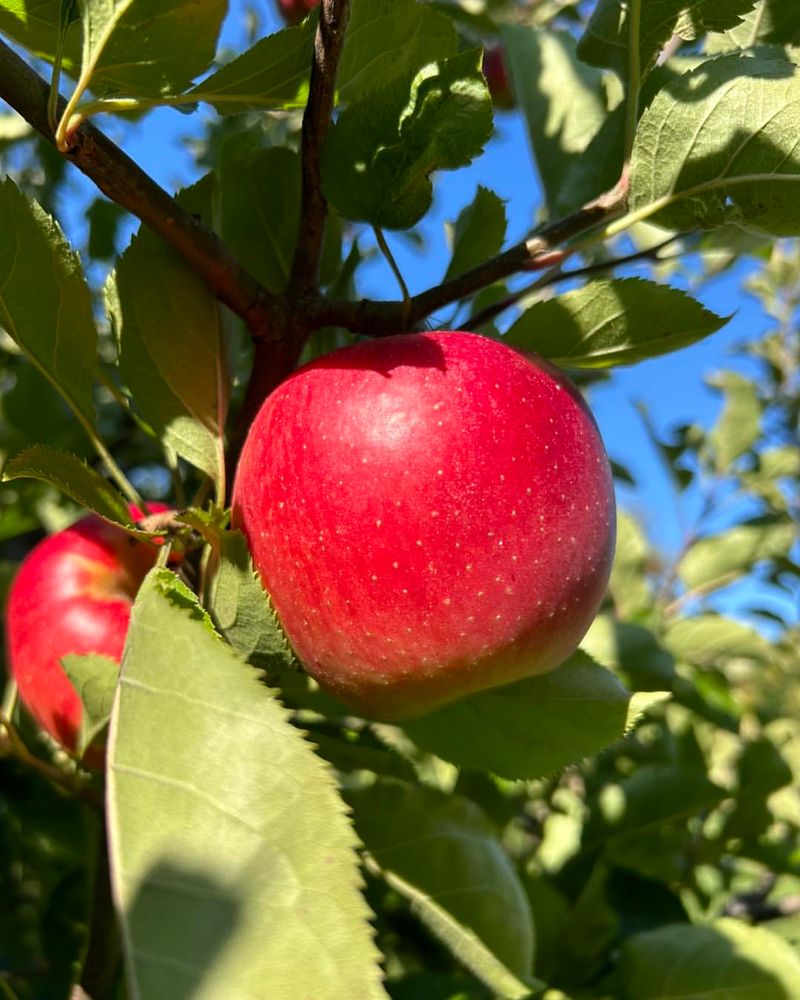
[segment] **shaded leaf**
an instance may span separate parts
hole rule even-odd
[[[756,0],[695,0],[691,3],[681,0],[644,0],[641,5],[641,22],[639,34],[639,52],[641,68],[647,71],[654,63],[657,55],[673,35],[691,41],[710,31],[721,31],[741,24],[744,15],[751,11]],[[627,78],[629,67],[629,42],[630,30],[626,0],[598,0],[578,47],[578,53],[581,59],[595,66],[612,68],[623,78]]]
[[[272,291],[284,291],[290,273],[300,214],[300,163],[298,155],[289,149],[277,147],[265,148],[260,145],[260,137],[241,131],[230,136],[222,144],[216,169],[219,177],[219,213],[221,234],[243,265]]]
[[[341,215],[352,220],[365,221],[382,228],[401,229],[412,227],[430,208],[433,190],[429,175],[434,171],[465,166],[481,151],[492,130],[491,102],[480,68],[479,52],[469,51],[444,61],[430,64],[411,77],[402,78],[346,108],[332,128],[323,150],[322,165],[324,194]]]
[[[357,100],[369,92],[379,89],[398,76],[416,72],[424,66],[455,54],[458,47],[458,39],[450,18],[412,0],[354,0],[337,79],[341,99],[345,101]]]
[[[111,658],[97,654],[80,655],[68,654],[61,659],[62,666],[80,698],[82,705],[81,725],[76,740],[76,755],[81,758],[98,735],[107,727],[111,713],[118,679],[119,664]]]
[[[306,100],[316,20],[312,18],[298,26],[285,29],[262,39],[249,49],[198,84],[187,96],[212,104],[219,115],[235,114],[272,107],[289,107],[302,106]]]
[[[576,652],[566,663],[546,674],[465,698],[416,720],[404,723],[403,728],[417,745],[459,766],[484,769],[509,778],[535,778],[550,774],[597,751],[624,734],[631,696],[613,674],[599,666],[586,653]]]
[[[354,838],[331,774],[256,675],[216,634],[192,594],[167,570],[153,570],[145,580],[134,605],[108,747],[109,830],[113,888],[121,922],[133,997],[170,996],[239,1000],[267,994],[275,1000],[295,1000],[300,995],[329,1000],[345,996],[384,997],[366,906],[359,892]]]
[[[649,218],[657,224],[678,231],[715,228],[727,222],[779,236],[800,233],[800,158],[795,140],[800,124],[800,67],[780,58],[748,58],[732,55],[708,61],[661,89],[639,122],[632,155],[629,208],[639,212],[653,205],[660,209]]]
[[[728,51],[732,49],[745,49],[765,44],[788,45],[796,46],[800,44],[800,7],[784,0],[760,0],[751,11],[743,16],[741,24],[720,33],[708,36],[706,47],[708,52]]]
[[[534,943],[534,930],[529,905],[522,886],[488,819],[474,804],[458,796],[446,796],[430,789],[390,780],[379,780],[374,786],[349,795],[357,831],[376,870],[396,892],[410,902],[413,913],[498,997],[521,998],[529,996]]]
[[[55,222],[39,205],[27,199],[7,177],[0,185],[0,316],[0,325],[54,386],[85,425],[93,425],[92,375],[96,369],[96,333],[89,290],[78,259]]]
[[[504,203],[494,192],[480,185],[472,203],[462,210],[453,228],[453,243],[451,260],[445,276],[445,280],[467,271],[499,253],[505,238],[507,220]]]
[[[533,351],[561,366],[599,368],[631,363],[669,352],[698,341],[721,328],[728,320],[706,309],[697,300],[680,290],[639,278],[596,279],[578,289],[533,305],[510,328],[504,340],[512,346],[528,351]]]
[[[601,73],[581,63],[576,56],[574,39],[566,32],[523,25],[504,25],[502,32],[518,102],[525,117],[528,133],[551,216],[556,213],[565,189],[568,168],[575,162],[577,154],[584,152],[606,119],[606,100]]]
[[[82,75],[89,73],[87,83],[98,94],[116,93],[140,97],[151,97],[180,92],[197,76],[207,69],[215,55],[217,37],[227,9],[226,0],[137,0],[81,0],[83,30]]]
[[[722,919],[710,926],[673,924],[630,938],[623,948],[619,977],[622,1000],[657,1000],[667,995],[691,997],[695,1000],[709,1000],[723,996],[735,997],[739,1000],[796,1000],[800,995],[800,956],[787,942],[763,927],[753,927],[731,919]]]
[[[725,798],[727,793],[708,780],[703,770],[677,764],[642,766],[629,777],[605,789],[584,835],[583,850],[602,848],[608,859],[617,865],[663,881],[677,881],[685,867],[685,854],[692,835],[686,824],[691,817],[709,810]]]
[[[219,493],[224,493],[224,461],[222,436],[226,417],[228,388],[219,304],[212,292],[176,252],[144,226],[121,258],[106,288],[106,300],[118,343],[120,372],[140,414],[167,446],[215,479]],[[183,193],[180,199],[186,207],[208,215],[209,184],[207,178]]]
[[[4,35],[35,54],[50,61],[54,60],[58,46],[62,12],[62,0],[0,0],[0,31]],[[71,72],[80,61],[80,31],[75,27],[69,34],[63,64],[65,69]]]

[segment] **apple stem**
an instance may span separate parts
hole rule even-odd
[[[396,279],[401,291],[403,302],[407,308],[410,304],[410,296],[408,288],[401,271],[390,249],[383,232],[379,227],[375,226],[373,228],[378,246],[389,265]]]

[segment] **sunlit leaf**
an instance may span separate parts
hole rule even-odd
[[[95,470],[73,455],[57,451],[41,444],[30,448],[10,460],[2,469],[2,480],[7,481],[22,478],[32,478],[51,484],[83,506],[92,510],[109,521],[129,528],[133,524],[127,502],[115,488]]]
[[[154,570],[144,582],[134,606],[108,748],[109,830],[113,889],[121,922],[132,997],[191,995],[198,1000],[243,1000],[257,996],[294,1000],[300,995],[329,1000],[384,997],[366,906],[360,894],[354,836],[331,774],[253,670],[217,636],[192,594],[167,570]]]
[[[303,104],[307,91],[315,27],[311,18],[297,27],[288,28],[260,40],[252,47],[198,84],[187,96],[213,105],[219,114],[226,115],[272,107],[291,107]]]
[[[82,69],[92,90],[102,95],[109,93],[148,97],[180,92],[197,76],[207,69],[215,54],[217,37],[228,6],[225,0],[140,0],[81,0],[83,36]]]
[[[639,121],[631,164],[630,208],[636,212],[657,206],[652,222],[678,231],[716,227],[728,222],[781,237],[800,234],[800,160],[795,139],[800,123],[800,67],[782,58],[746,58],[734,54],[708,61],[663,88]]]
[[[506,25],[502,31],[518,102],[525,116],[530,141],[545,192],[548,207],[553,215],[564,188],[568,168],[587,147],[604,123],[607,114],[606,97],[601,74],[578,60],[575,53],[575,41],[569,33],[523,25]]]

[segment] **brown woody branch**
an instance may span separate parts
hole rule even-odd
[[[488,286],[522,271],[537,271],[559,265],[570,253],[562,248],[571,240],[624,213],[627,201],[627,178],[623,177],[614,188],[574,213],[545,227],[538,233],[461,275],[412,297],[406,302],[379,302],[367,300],[356,302],[335,302],[319,297],[308,304],[315,326],[338,326],[366,336],[378,337],[401,333],[418,328],[421,322],[439,309],[468,297]]]
[[[181,254],[190,266],[222,302],[243,319],[254,338],[269,338],[287,310],[283,300],[269,292],[241,266],[227,247],[208,226],[185,210],[120,149],[91,124],[83,122],[71,135],[67,157],[110,199],[133,214]],[[55,140],[47,119],[48,84],[6,45],[0,40],[0,96],[54,146]],[[65,101],[59,98],[59,113],[63,112]]]
[[[315,40],[314,55],[310,77],[309,96],[303,118],[301,142],[301,215],[289,286],[291,298],[316,291],[327,215],[327,204],[321,189],[321,153],[331,120],[335,103],[335,86],[338,67],[343,48],[350,11],[350,0],[322,0]]]

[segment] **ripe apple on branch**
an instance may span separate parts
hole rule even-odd
[[[460,331],[399,336],[355,345],[323,357],[290,376],[267,400],[253,423],[242,453],[233,495],[233,524],[244,531],[266,590],[301,661],[322,686],[360,712],[386,719],[412,717],[471,693],[551,670],[573,652],[596,613],[608,582],[614,543],[614,499],[609,466],[596,424],[578,393],[559,371],[487,338]]]

